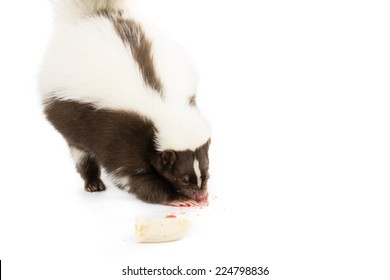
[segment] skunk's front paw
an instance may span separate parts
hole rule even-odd
[[[96,180],[86,182],[84,187],[85,191],[90,192],[95,192],[104,191],[106,188],[102,180],[100,179],[94,179]]]

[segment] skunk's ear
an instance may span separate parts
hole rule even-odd
[[[163,165],[164,166],[166,167],[171,166],[175,163],[177,158],[175,152],[171,150],[167,150],[162,152],[161,157]]]

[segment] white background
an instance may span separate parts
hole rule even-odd
[[[264,279],[390,279],[389,189],[390,185],[390,10],[388,1],[317,1],[143,0],[144,10],[188,50],[200,72],[199,104],[212,123],[213,131],[211,158],[210,206],[204,209],[178,209],[144,204],[111,186],[106,192],[91,194],[83,191],[82,182],[75,170],[65,143],[60,136],[44,119],[39,102],[36,79],[41,58],[50,36],[53,17],[47,0],[26,1],[2,1],[0,21],[1,166],[0,199],[0,254],[4,279],[152,279],[121,276],[122,268],[144,266],[151,268],[173,267],[213,269],[217,266],[269,266],[270,275]],[[134,220],[136,216],[163,215],[173,212],[186,215],[194,221],[191,230],[182,241],[163,244],[136,244],[134,237]],[[223,279],[263,279],[258,277],[219,276]],[[191,279],[214,279],[219,277],[210,275],[205,277],[187,277]]]

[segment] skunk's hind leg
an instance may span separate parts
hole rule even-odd
[[[88,153],[73,146],[70,146],[70,150],[73,158],[75,162],[77,171],[79,172],[85,183],[84,187],[85,191],[89,192],[93,192],[104,191],[106,188],[103,182],[100,177],[101,173],[100,167],[94,156]]]

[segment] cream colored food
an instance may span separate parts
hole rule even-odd
[[[145,243],[152,243],[165,242],[177,240],[181,238],[185,235],[192,224],[190,220],[182,217],[172,218],[151,218],[139,217],[136,221],[136,238],[138,242]]]

